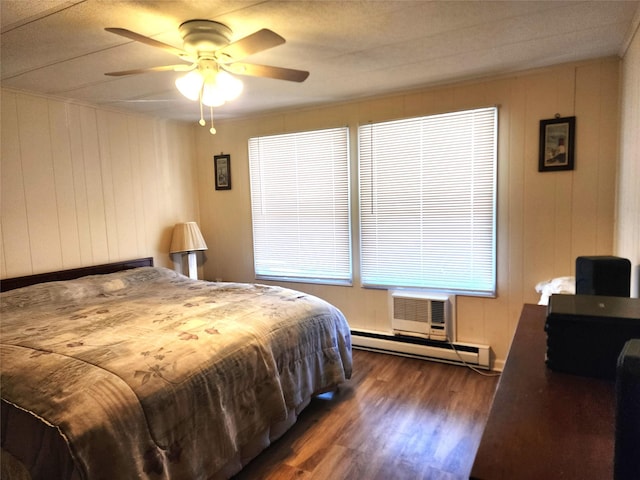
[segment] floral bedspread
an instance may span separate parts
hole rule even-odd
[[[43,284],[1,293],[0,341],[1,399],[57,427],[66,438],[78,468],[86,478],[204,479],[212,477],[238,450],[260,432],[279,421],[311,395],[334,387],[351,376],[351,346],[348,324],[338,309],[315,297],[284,288],[250,284],[216,283],[192,280],[167,269],[146,267],[113,274],[87,277],[72,281]]]

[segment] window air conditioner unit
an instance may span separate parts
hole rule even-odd
[[[454,326],[455,296],[453,295],[425,292],[397,291],[390,291],[390,304],[393,332],[397,335],[405,335],[418,336],[434,340],[455,342]]]

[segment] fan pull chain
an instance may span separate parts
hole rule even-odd
[[[200,116],[199,125],[204,126],[206,125],[206,123],[203,117],[203,105],[202,100],[203,88],[202,86],[199,92],[199,98]]]
[[[199,125],[204,126],[206,125],[206,121],[204,120],[203,105],[202,99],[203,93],[204,86],[200,89],[199,96],[199,100],[200,114]],[[209,130],[212,135],[216,135],[216,130],[213,123],[213,108],[214,107],[210,106],[210,116],[211,126]]]
[[[213,108],[214,107],[210,106],[210,114],[211,126],[210,130],[209,130],[212,135],[214,135],[216,134],[216,130],[213,123]]]

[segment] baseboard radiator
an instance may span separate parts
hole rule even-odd
[[[468,364],[479,368],[490,369],[490,346],[456,342],[437,341],[419,337],[388,334],[367,331],[351,330],[353,348],[382,353],[392,354],[459,365]]]

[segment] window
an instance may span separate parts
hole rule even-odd
[[[249,151],[255,270],[257,278],[264,278],[344,284],[351,284],[351,240],[350,231],[348,130],[347,127],[315,131],[253,138],[249,139]]]
[[[495,295],[495,244],[497,108],[480,109],[404,120],[364,125],[359,128],[359,152],[361,272],[363,284],[369,286],[425,287],[479,295]]]

